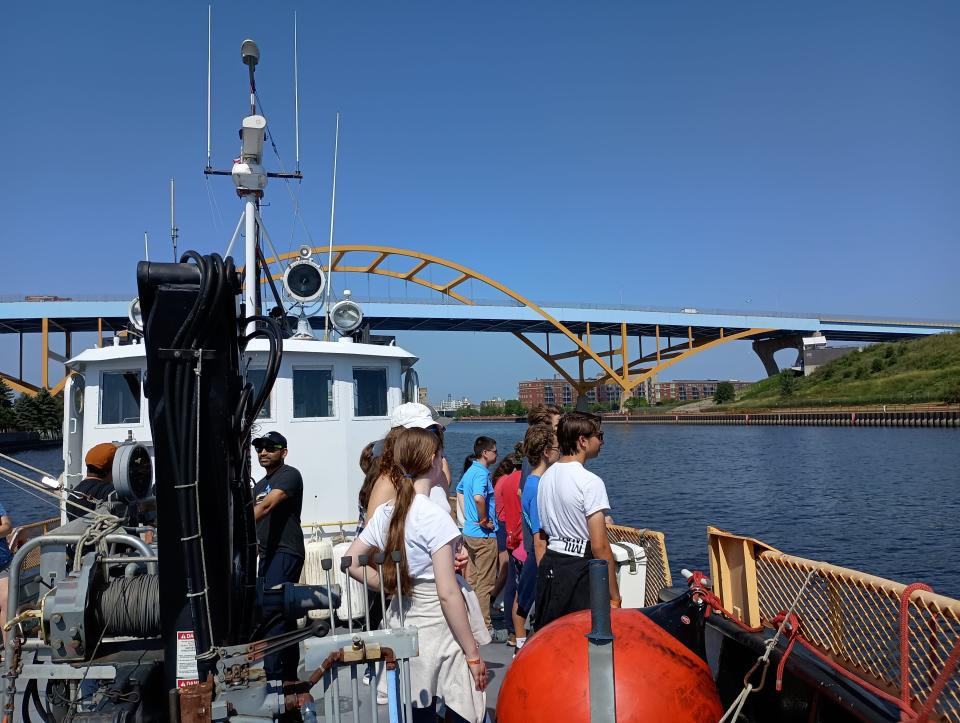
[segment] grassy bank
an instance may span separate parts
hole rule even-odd
[[[851,353],[819,368],[810,376],[786,380],[779,376],[760,381],[748,388],[737,401],[716,409],[811,407],[842,405],[904,404],[960,401],[960,333],[931,336],[915,340],[878,344]]]

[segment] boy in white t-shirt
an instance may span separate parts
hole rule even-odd
[[[612,607],[619,607],[621,601],[616,576],[616,568],[607,536],[605,518],[610,506],[603,480],[585,468],[585,461],[598,456],[603,444],[599,417],[581,412],[572,412],[562,416],[557,429],[557,439],[562,457],[541,476],[537,493],[537,505],[540,521],[539,537],[547,543],[547,550],[538,566],[537,589],[534,628],[539,629],[563,615],[590,607],[588,568],[590,559],[605,559],[609,565],[610,599]]]

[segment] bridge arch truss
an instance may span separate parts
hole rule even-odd
[[[322,264],[330,283],[334,273],[370,274],[399,280],[429,289],[464,305],[475,305],[475,301],[462,291],[464,284],[474,281],[532,311],[542,319],[542,332],[510,330],[523,344],[536,353],[581,395],[600,385],[617,385],[620,389],[622,402],[637,387],[676,363],[728,342],[764,336],[777,330],[766,328],[696,328],[692,325],[660,324],[635,325],[627,322],[596,324],[560,320],[535,302],[488,276],[455,262],[420,252],[384,246],[346,244],[333,246],[329,263]],[[297,258],[297,251],[267,259],[267,266]],[[328,248],[318,247],[313,249],[315,259],[327,259]],[[552,351],[551,335],[560,339],[563,351]],[[433,271],[450,279],[444,282],[433,281]],[[600,369],[598,373],[587,374],[591,363]],[[575,363],[576,371],[567,369],[563,363]],[[270,277],[275,281],[283,277],[281,272]],[[645,350],[643,338],[651,339]]]

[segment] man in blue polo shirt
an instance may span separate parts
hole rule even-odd
[[[464,522],[463,527],[463,541],[468,553],[467,578],[477,595],[485,624],[490,628],[490,614],[491,596],[496,583],[498,554],[496,538],[497,522],[493,486],[491,482],[489,468],[497,459],[497,448],[495,439],[482,436],[476,439],[474,446],[474,459],[471,465],[464,473],[457,487],[457,492],[463,495]]]

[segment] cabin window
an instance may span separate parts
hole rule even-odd
[[[309,368],[293,369],[293,418],[308,418],[333,417],[333,377],[332,370]]]
[[[387,369],[353,368],[354,388],[354,417],[381,417],[387,415]]]
[[[141,417],[140,409],[141,391],[141,371],[108,371],[102,372],[100,394],[100,424],[139,424]]]
[[[254,401],[265,381],[266,369],[248,369],[247,374],[247,381],[252,384],[254,389],[253,397]],[[259,419],[271,418],[271,407],[272,395],[268,395],[258,416]]]

